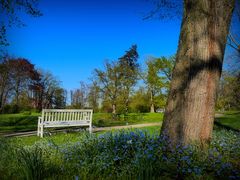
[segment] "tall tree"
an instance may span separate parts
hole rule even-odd
[[[16,59],[10,59],[7,61],[11,84],[12,84],[12,88],[14,92],[14,100],[17,108],[18,106],[19,108],[19,96],[24,90],[28,88],[31,83],[31,81],[35,80],[36,77],[37,79],[38,74],[35,69],[33,64],[32,64],[26,59],[22,58],[18,58]]]
[[[130,107],[133,113],[134,112],[138,113],[141,112],[139,113],[144,113],[149,112],[150,105],[149,104],[149,95],[146,90],[145,87],[140,87],[135,91],[134,92],[132,96],[131,95]]]
[[[146,62],[147,66],[147,70],[146,77],[144,78],[145,83],[147,84],[150,95],[150,104],[151,104],[150,108],[150,112],[153,113],[155,112],[156,100],[156,96],[163,95],[164,91],[167,92],[171,78],[172,70],[174,62],[175,57],[165,58],[167,57],[162,57],[160,58],[151,58]]]
[[[11,92],[11,91],[13,87],[11,82],[10,73],[10,68],[8,64],[8,62],[6,58],[4,58],[0,64],[0,112],[1,112],[6,102],[10,92]]]
[[[60,83],[57,79],[57,78],[53,76],[50,72],[40,71],[39,74],[40,74],[40,78],[35,81],[32,85],[30,89],[32,91],[34,104],[35,108],[36,108],[39,110],[41,110],[43,108],[57,108],[64,107],[64,102],[66,102],[65,98],[66,94],[65,90],[64,90],[60,87]]]
[[[64,89],[60,87],[59,87],[55,89],[53,97],[54,101],[53,99],[54,108],[59,109],[64,109],[66,106],[67,95],[67,91]]]
[[[87,84],[83,82],[80,82],[80,88],[79,88],[75,90],[70,92],[71,94],[71,106],[74,108],[78,108],[78,109],[82,108],[86,108],[88,106],[87,101],[89,92],[89,88]]]
[[[104,71],[97,69],[95,69],[96,81],[98,84],[100,88],[101,93],[106,97],[108,97],[111,103],[112,107],[112,113],[115,114],[116,114],[117,103],[117,99],[120,91],[121,85],[121,78],[120,67],[117,63],[113,61],[114,62],[106,62],[105,65],[105,69]]]
[[[138,57],[137,47],[136,45],[132,45],[132,47],[120,58],[119,59],[119,67],[121,79],[121,92],[123,99],[125,107],[125,113],[128,113],[129,103],[130,94],[132,89],[136,83],[138,79],[139,69],[139,65],[137,62],[139,55]]]
[[[219,80],[221,73],[225,47],[235,1],[233,0],[201,0],[197,1],[193,0],[184,0],[184,11],[182,20],[181,31],[177,55],[169,94],[161,133],[169,137],[173,145],[178,143],[183,144],[188,144],[194,141],[201,143],[204,147],[211,139],[211,137],[213,126],[216,93]]]
[[[95,111],[93,112],[98,112],[99,108],[99,104],[100,92],[99,86],[98,86],[96,81],[93,81],[89,88],[88,100],[89,106]]]

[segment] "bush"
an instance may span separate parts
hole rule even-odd
[[[2,113],[5,114],[14,114],[19,112],[19,107],[16,105],[5,105],[3,108]]]
[[[102,119],[98,120],[97,125],[97,126],[101,127],[105,127],[106,125],[106,124],[105,120]]]

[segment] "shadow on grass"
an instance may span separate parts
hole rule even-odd
[[[2,117],[0,121],[0,133],[4,133],[17,132],[29,131],[36,130],[37,126],[37,116],[15,116],[11,117]]]
[[[228,119],[226,118],[222,118],[218,119],[220,118],[216,119],[215,117],[214,124],[215,125],[220,128],[226,129],[227,130],[231,130],[236,132],[240,132],[240,129],[238,129],[228,125],[226,125],[220,122],[220,119]]]

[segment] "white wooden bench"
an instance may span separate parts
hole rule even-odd
[[[89,126],[89,131],[91,134],[92,130],[92,118],[93,110],[89,110],[83,109],[85,110],[74,109],[70,110],[56,109],[44,109],[42,110],[42,114],[38,119],[38,123],[37,136],[43,137],[43,130],[44,128],[57,127],[79,126]]]

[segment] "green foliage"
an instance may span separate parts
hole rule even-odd
[[[103,70],[95,69],[95,77],[102,94],[104,98],[102,99],[106,102],[110,102],[111,106],[115,105],[115,107],[117,102],[117,98],[119,95],[119,91],[121,86],[120,83],[120,76],[119,66],[114,61],[112,62],[106,62],[105,65],[105,70]],[[113,111],[117,111],[114,109],[112,109],[113,113],[117,113]],[[113,108],[114,107],[109,107],[112,108]]]
[[[118,63],[120,68],[119,68],[121,76],[121,88],[122,104],[125,106],[124,109],[126,115],[129,111],[130,95],[133,89],[137,82],[139,73],[139,65],[137,61],[139,56],[137,50],[137,45],[132,45],[130,49],[120,58],[119,57]]]
[[[221,78],[219,87],[218,92],[218,97],[216,105],[216,108],[219,110],[239,110],[240,108],[240,72],[236,73],[231,73],[223,72],[222,78]]]
[[[92,107],[92,108],[94,112],[95,113],[99,112],[99,105],[100,93],[100,89],[96,81],[93,81],[89,88],[88,98],[89,106]]]
[[[95,79],[99,86],[103,96],[103,101],[106,102],[102,105],[109,105],[112,107],[104,107],[104,109],[112,109],[112,113],[117,113],[116,107],[117,108],[122,105],[124,108],[125,113],[128,113],[129,100],[132,89],[137,82],[138,79],[139,65],[137,62],[138,56],[137,50],[137,46],[133,45],[125,54],[116,61],[106,62],[105,65],[105,70],[95,69]]]
[[[141,87],[131,96],[130,103],[131,112],[138,113],[144,113],[149,112],[150,108],[149,98],[149,94],[147,93],[143,87]]]
[[[61,154],[58,153],[57,149],[55,149],[55,145],[50,142],[41,142],[29,147],[24,147],[17,149],[18,153],[17,154],[19,155],[17,159],[18,159],[19,168],[23,175],[24,179],[35,179],[39,180],[44,179],[51,177],[55,177],[55,178],[61,175],[62,173],[60,166],[61,162],[62,164],[61,158]]]
[[[204,151],[199,150],[196,145],[186,146],[178,146],[170,148],[166,148],[169,142],[168,138],[157,134],[151,134],[143,130],[135,130],[131,130],[110,132],[98,135],[86,133],[76,134],[72,140],[66,135],[60,135],[60,138],[64,140],[58,143],[51,138],[42,139],[32,145],[24,146],[24,144],[19,138],[7,139],[0,139],[0,170],[2,179],[71,179],[75,178],[84,179],[120,179],[163,179],[213,179],[225,177],[227,179],[236,179],[240,178],[240,169],[239,165],[240,159],[240,134],[232,131],[227,131],[223,129],[215,129],[213,135],[213,139],[208,150]]]
[[[156,109],[156,108],[161,107],[162,109],[165,105],[166,101],[166,99],[172,76],[172,71],[175,61],[175,56],[173,56],[168,58],[164,57],[158,58],[149,58],[146,62],[147,67],[147,71],[145,74],[145,78],[143,74],[143,78],[148,88],[149,94],[149,104]]]
[[[0,138],[0,160],[1,158],[0,165],[0,170],[1,178],[4,179],[13,179],[13,177],[17,168],[17,162],[15,158],[16,156],[15,150],[18,145],[13,143],[12,141],[8,139]]]
[[[7,104],[9,105],[5,105],[2,110],[2,113],[5,114],[11,114],[18,113],[18,109],[17,105],[11,105]]]

